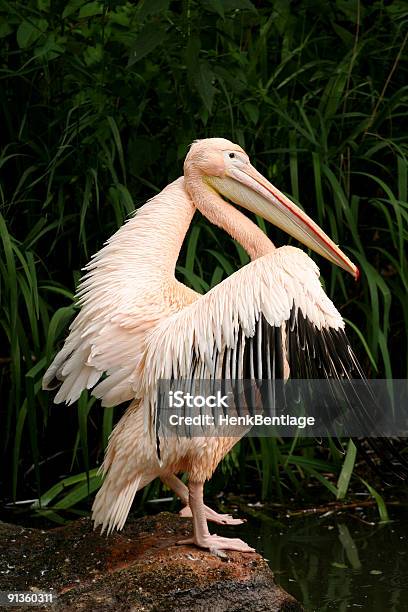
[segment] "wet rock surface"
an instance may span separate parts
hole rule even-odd
[[[51,609],[61,610],[150,612],[183,610],[190,611],[247,611],[266,612],[303,610],[302,606],[275,583],[272,573],[261,555],[227,552],[221,556],[187,545],[177,546],[177,541],[191,535],[191,522],[169,513],[129,520],[123,532],[106,537],[93,532],[89,519],[81,519],[66,526],[46,531],[0,523],[0,590],[13,591],[52,592],[58,596],[55,604],[46,608],[36,607],[32,610]],[[16,606],[8,610],[28,610],[28,606]]]

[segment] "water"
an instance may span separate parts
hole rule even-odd
[[[263,513],[235,530],[234,536],[240,537],[253,546],[267,559],[278,583],[301,602],[308,612],[359,610],[366,612],[408,612],[408,512],[396,514],[392,523],[369,525],[350,515],[284,519],[279,521]],[[231,534],[231,528],[222,528],[223,535]]]

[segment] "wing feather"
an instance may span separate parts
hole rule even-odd
[[[147,337],[144,361],[149,366],[144,368],[142,387],[148,390],[155,386],[157,380],[179,376],[188,377],[192,351],[206,366],[206,373],[209,377],[215,373],[214,363],[215,355],[227,348],[235,350],[240,331],[245,338],[253,338],[261,317],[272,327],[280,327],[291,318],[294,306],[318,329],[342,330],[345,326],[342,318],[321,287],[318,268],[312,260],[302,251],[293,247],[285,246],[247,265],[182,310],[161,321]]]
[[[157,437],[161,409],[156,400],[157,382],[162,379],[184,378],[254,380],[254,384],[246,389],[248,409],[256,405],[256,379],[286,379],[289,369],[291,377],[303,379],[310,378],[345,379],[364,378],[344,331],[344,323],[341,316],[324,292],[319,280],[319,269],[304,252],[292,247],[285,246],[247,265],[181,311],[160,322],[148,337],[144,361],[141,395],[151,398],[144,404],[152,434]],[[391,442],[380,438],[370,438],[370,445],[382,458],[390,474],[404,479],[408,472],[408,464]],[[375,410],[381,410],[373,397],[369,398],[372,414],[357,393],[350,406],[362,422],[370,422],[371,430],[375,431]],[[336,416],[331,406],[327,405],[327,422]],[[264,408],[270,411],[272,405]],[[270,391],[275,392],[272,384]]]
[[[172,314],[196,298],[197,294],[172,278],[166,278],[166,284],[159,272],[163,267],[158,260],[173,247],[171,229],[166,226],[165,213],[168,224],[176,215],[181,237],[188,227],[195,209],[184,188],[184,182],[181,177],[148,202],[111,237],[105,245],[92,259],[81,282],[77,295],[78,304],[81,308],[70,327],[70,331],[64,345],[44,375],[43,388],[47,389],[61,386],[54,401],[71,403],[78,399],[83,389],[94,387],[92,393],[102,400],[102,405],[111,406],[134,398],[134,386],[139,364],[145,349],[144,341],[147,333],[162,318]],[[165,249],[167,235],[169,244]]]

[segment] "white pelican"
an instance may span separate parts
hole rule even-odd
[[[105,478],[93,504],[93,521],[104,530],[122,529],[137,491],[157,477],[173,489],[185,505],[182,513],[193,518],[194,536],[188,541],[204,548],[253,551],[245,542],[208,533],[207,519],[227,525],[242,522],[227,515],[220,515],[203,504],[203,486],[221,460],[236,442],[237,438],[170,438],[160,441],[160,459],[157,452],[154,425],[155,399],[159,379],[220,376],[222,356],[227,352],[235,364],[237,377],[244,376],[238,343],[250,343],[254,335],[273,352],[277,344],[268,344],[271,332],[282,329],[285,376],[291,371],[305,377],[309,367],[296,357],[297,318],[307,323],[309,338],[317,338],[313,351],[324,364],[323,376],[348,376],[356,365],[346,337],[342,318],[320,285],[318,267],[303,251],[291,246],[276,248],[262,230],[224,198],[259,215],[287,232],[305,245],[357,278],[358,269],[330,238],[299,208],[256,170],[241,147],[220,137],[194,141],[185,160],[184,174],[149,201],[113,235],[88,265],[78,291],[79,312],[71,325],[68,337],[44,376],[44,389],[61,384],[54,402],[75,402],[86,388],[107,407],[130,401],[128,409],[112,433],[103,465]],[[183,241],[197,209],[211,222],[222,228],[246,250],[252,261],[204,295],[200,295],[175,279],[175,267]],[[264,349],[256,358],[265,378],[271,375]],[[188,489],[177,476],[181,471],[189,474]]]

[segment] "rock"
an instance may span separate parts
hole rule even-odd
[[[257,553],[246,554],[228,551],[222,557],[192,546],[176,545],[177,541],[191,535],[191,521],[168,513],[136,519],[129,519],[124,530],[107,537],[93,531],[89,519],[81,519],[65,526],[46,531],[0,523],[0,590],[45,591],[57,594],[56,604],[41,609],[96,611],[162,612],[179,610],[220,612],[225,611],[273,612],[282,611],[295,612],[303,610],[300,604],[275,583],[273,575],[264,559]],[[9,608],[26,612],[27,606]]]

